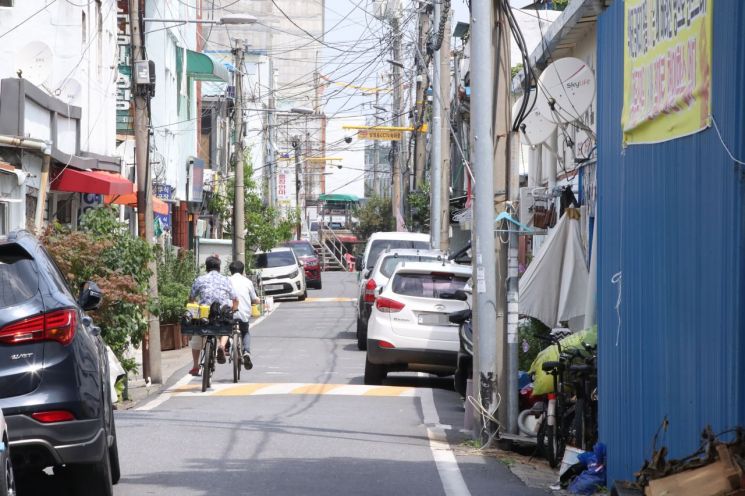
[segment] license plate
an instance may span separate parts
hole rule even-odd
[[[265,286],[265,290],[269,291],[282,290],[284,286],[280,284],[273,284]]]
[[[426,314],[419,314],[418,319],[418,323],[421,325],[450,325],[449,316],[445,314],[428,313]]]

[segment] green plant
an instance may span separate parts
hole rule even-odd
[[[177,251],[169,247],[158,250],[157,264],[158,286],[159,297],[158,312],[161,323],[177,323],[183,314],[188,299],[191,286],[197,274],[193,253]]]
[[[423,183],[419,189],[408,194],[408,199],[411,215],[409,222],[410,227],[415,231],[422,232],[429,232],[430,228],[430,206],[431,188],[429,183]]]
[[[365,204],[355,209],[354,214],[359,220],[358,224],[354,226],[353,231],[359,240],[367,240],[373,233],[383,231],[389,231],[393,229],[394,223],[390,199],[374,196],[367,200]]]
[[[98,284],[104,295],[100,309],[90,313],[102,331],[101,335],[128,372],[135,369],[135,360],[124,357],[129,345],[139,345],[147,329],[145,310],[150,307],[147,296],[147,285],[150,274],[147,266],[153,255],[152,249],[145,241],[130,235],[127,227],[118,221],[116,210],[107,206],[91,210],[82,217],[80,231],[71,231],[56,225],[49,227],[42,237],[42,241],[66,278],[74,293],[87,281],[92,280]]]
[[[533,318],[526,318],[521,321],[518,328],[519,346],[519,370],[528,371],[535,358],[540,351],[547,346],[546,342],[539,339],[539,336],[545,337],[550,334],[551,329],[538,320]]]

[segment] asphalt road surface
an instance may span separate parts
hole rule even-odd
[[[356,349],[354,297],[356,292],[356,273],[324,273],[324,290],[311,290],[305,302],[285,301],[271,314],[252,329],[253,370],[243,373],[240,383],[233,385],[231,367],[219,364],[211,391],[200,393],[200,380],[187,375],[188,365],[172,381],[169,391],[134,408],[116,414],[122,477],[114,492],[118,496],[169,495],[179,496],[264,495],[507,495],[533,496],[548,493],[526,488],[504,465],[493,459],[452,453],[462,439],[463,404],[452,390],[451,378],[438,379],[420,374],[392,374],[382,387],[363,386],[364,354]],[[62,494],[51,476],[32,491],[19,492],[20,496],[35,494],[44,485]]]

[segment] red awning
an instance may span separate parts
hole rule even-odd
[[[137,193],[134,192],[123,195],[108,195],[104,197],[104,203],[111,204],[126,205],[132,207],[137,207]],[[169,214],[168,204],[162,200],[154,196],[152,197],[153,211],[158,214],[165,215]]]
[[[83,171],[69,168],[64,170],[58,178],[51,184],[51,190],[72,192],[89,193],[107,195],[122,195],[130,193],[134,191],[134,184],[119,174],[97,171]]]

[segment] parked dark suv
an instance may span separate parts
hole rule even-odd
[[[13,466],[18,475],[51,467],[73,485],[76,494],[111,495],[120,475],[106,348],[100,336],[100,331],[84,312],[98,308],[102,295],[95,283],[87,283],[76,300],[56,265],[36,238],[23,230],[0,238],[0,405],[8,425]]]

